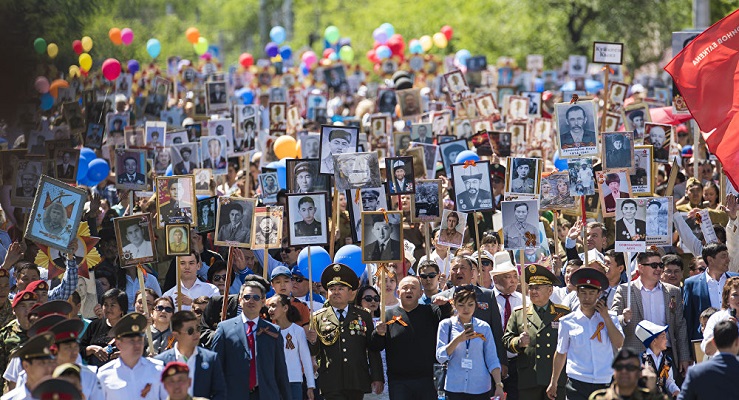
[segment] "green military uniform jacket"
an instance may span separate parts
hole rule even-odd
[[[629,400],[668,400],[667,396],[664,394],[652,392],[643,388],[638,388],[629,398]],[[617,394],[615,390],[615,383],[608,388],[596,391],[590,395],[589,400],[620,400],[624,398]]]
[[[517,307],[510,317],[502,339],[507,350],[518,354],[517,367],[519,379],[519,389],[524,389],[548,386],[552,375],[552,364],[557,344],[559,320],[570,312],[570,308],[549,302],[545,307],[546,311],[541,314],[536,311],[534,304],[528,303],[526,329],[530,337],[530,344],[525,348],[518,347],[519,337],[522,332],[523,312],[522,307]],[[558,383],[559,387],[565,388],[566,374],[561,373]]]
[[[12,352],[23,344],[28,340],[27,331],[22,329],[17,319],[14,319],[6,325],[0,328],[0,369],[4,372],[6,369],[9,361],[9,357]]]
[[[10,300],[6,300],[2,301],[2,305],[0,307],[0,327],[3,327],[16,318],[13,313],[12,305]]]
[[[366,310],[350,304],[344,321],[340,324],[333,307],[327,306],[313,314],[311,318],[312,325],[317,330],[318,338],[315,344],[310,345],[311,354],[316,356],[320,378],[319,388],[322,393],[334,393],[346,390],[360,391],[368,394],[371,389],[371,382],[378,381],[384,381],[381,357],[378,351],[370,350],[369,345],[374,326],[372,318]]]

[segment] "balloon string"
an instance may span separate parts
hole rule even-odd
[[[101,110],[101,112],[98,120],[98,124],[100,124],[104,110],[104,105],[110,91],[110,87],[106,89],[106,94],[103,101],[103,107]]]

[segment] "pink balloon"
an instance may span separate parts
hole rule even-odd
[[[121,65],[119,61],[113,58],[109,58],[104,61],[102,65],[102,70],[104,77],[110,81],[117,79],[121,72]]]
[[[304,53],[303,52],[302,59],[303,63],[304,63],[310,68],[312,68],[318,60],[316,54],[312,51],[308,51]]]
[[[134,39],[134,35],[133,31],[129,28],[123,28],[121,31],[121,39],[124,45],[130,45]]]
[[[48,93],[50,87],[50,83],[46,77],[41,76],[35,79],[35,88],[39,93],[43,94]]]

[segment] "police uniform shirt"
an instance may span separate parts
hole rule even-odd
[[[614,354],[603,317],[596,311],[591,318],[586,317],[579,309],[560,319],[556,352],[567,355],[566,368],[566,373],[568,377],[585,383],[604,384],[610,383],[613,375],[612,362],[612,357],[604,357],[603,355]],[[619,332],[623,335],[623,330],[615,313],[609,312],[610,317]]]
[[[157,400],[163,400],[167,398],[168,394],[161,383],[160,379],[163,367],[160,363],[156,363],[150,359],[141,357],[135,366],[131,368],[124,364],[120,358],[111,361],[101,367],[98,372],[98,377],[102,386],[106,400],[130,400],[134,399]]]
[[[27,389],[26,385],[22,385],[17,387],[3,395],[0,400],[24,400],[35,399],[31,396],[31,392]]]

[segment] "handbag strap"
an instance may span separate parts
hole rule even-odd
[[[450,324],[448,332],[448,337],[447,344],[448,346],[451,341],[451,331],[453,327],[453,323],[451,323],[451,317],[450,320]],[[442,364],[446,366],[448,364],[449,360],[448,360]]]

